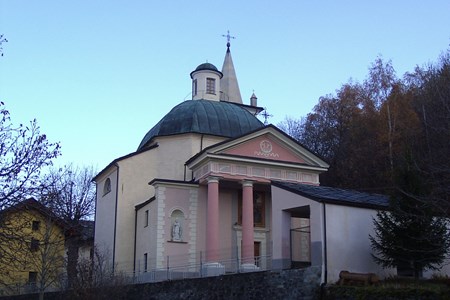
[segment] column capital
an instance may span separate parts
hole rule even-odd
[[[241,181],[242,186],[245,187],[252,187],[254,183],[254,181],[248,180],[245,180]]]
[[[211,183],[218,183],[220,179],[220,177],[210,176],[209,175],[206,179],[208,184]]]

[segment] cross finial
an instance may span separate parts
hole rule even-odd
[[[226,37],[227,39],[227,46],[229,49],[230,45],[230,39],[236,39],[236,37],[230,35],[230,33],[228,29],[227,31],[227,35],[222,35],[222,37]]]
[[[264,110],[261,114],[264,118],[264,125],[267,125],[268,123],[268,118],[272,117],[273,115],[268,113],[265,107]]]

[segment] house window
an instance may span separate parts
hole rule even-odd
[[[144,272],[147,272],[148,264],[147,260],[148,256],[148,255],[146,252],[144,255]]]
[[[32,221],[32,230],[34,231],[38,231],[40,226],[40,221]]]
[[[37,282],[37,272],[29,272],[28,284],[29,283],[31,285],[35,285]]]
[[[206,87],[206,93],[209,94],[215,94],[215,79],[213,78],[207,78]]]
[[[111,182],[110,178],[107,178],[105,181],[103,189],[103,195],[104,195],[108,194],[111,190]]]
[[[193,96],[197,95],[197,79],[193,80],[192,92]]]
[[[253,210],[254,226],[257,227],[265,227],[265,202],[264,193],[262,192],[256,192],[256,190],[253,194]],[[239,196],[238,205],[238,224],[242,224],[242,191]]]
[[[145,217],[144,215],[145,220],[144,221],[144,227],[147,227],[149,223],[149,210],[146,210],[145,213]]]
[[[30,250],[33,252],[38,251],[39,247],[39,240],[32,238],[30,244]]]

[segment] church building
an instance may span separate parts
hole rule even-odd
[[[192,84],[192,98],[177,105],[145,134],[136,151],[114,160],[94,178],[97,188],[95,223],[95,245],[109,256],[115,268],[129,274],[159,274],[154,270],[181,270],[207,276],[238,272],[318,266],[321,270],[323,283],[336,281],[341,270],[389,274],[374,263],[371,257],[369,234],[373,233],[373,219],[377,210],[387,208],[387,197],[320,186],[319,175],[328,170],[328,164],[275,126],[263,124],[256,116],[264,110],[257,103],[256,95],[252,94],[248,104],[243,103],[228,42],[221,72],[211,63],[202,63],[190,73]]]

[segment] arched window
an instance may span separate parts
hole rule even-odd
[[[183,241],[183,231],[184,219],[184,215],[182,211],[177,209],[172,212],[171,217],[171,240],[179,242]]]
[[[107,178],[105,181],[103,189],[103,195],[104,195],[108,194],[111,190],[111,182],[110,178]]]

